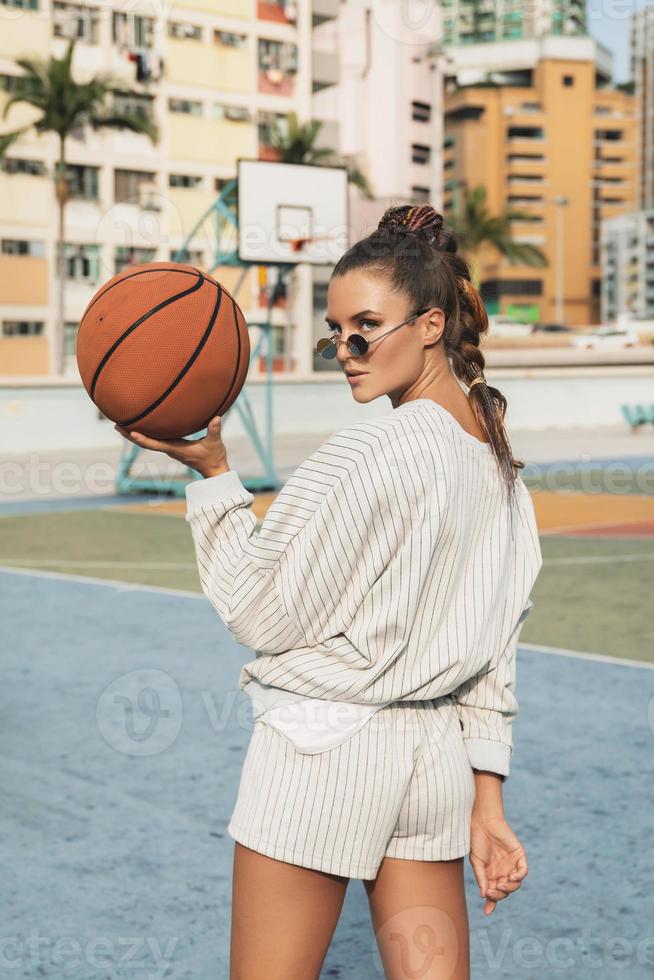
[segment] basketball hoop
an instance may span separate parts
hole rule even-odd
[[[325,235],[315,236],[301,238],[293,238],[287,239],[287,243],[291,246],[291,250],[295,253],[304,251],[306,245],[315,241],[328,239],[331,236]]]

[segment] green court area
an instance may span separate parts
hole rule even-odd
[[[651,582],[654,558],[654,538],[644,536],[573,536],[541,534],[544,564],[532,594],[535,605],[521,632],[521,642],[607,655],[614,657],[654,662],[650,622]],[[191,591],[201,593],[190,529],[181,516],[123,512],[116,510],[83,510],[6,516],[0,520],[0,565]]]

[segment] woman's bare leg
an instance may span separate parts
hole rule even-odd
[[[384,858],[376,879],[364,881],[370,907],[373,928],[387,980],[470,980],[468,917],[465,898],[463,858],[439,862],[429,862]]]
[[[235,842],[233,873],[230,963],[230,980],[317,980],[342,909],[349,879],[272,859]]]

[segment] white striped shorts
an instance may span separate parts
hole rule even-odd
[[[231,837],[252,850],[285,862],[351,878],[374,879],[384,857],[438,862],[468,855],[470,848],[470,823],[475,794],[475,782],[452,695],[428,701],[398,701],[381,708],[362,728],[338,746],[316,753],[299,752],[285,736],[262,720],[256,720],[242,770],[235,807],[227,829]]]

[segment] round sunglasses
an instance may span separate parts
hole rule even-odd
[[[346,341],[341,341],[335,336],[331,338],[323,338],[318,341],[315,351],[327,359],[332,359],[336,356],[339,343],[345,343],[350,354],[357,357],[367,353],[371,345],[387,336],[426,312],[431,308],[425,308],[415,313],[406,320],[370,341],[360,334],[351,334]]]

